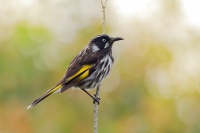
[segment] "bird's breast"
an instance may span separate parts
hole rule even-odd
[[[94,68],[95,70],[91,73],[90,74],[88,77],[81,81],[81,85],[82,87],[80,88],[90,89],[95,88],[98,84],[102,83],[101,82],[108,74],[109,73],[113,63],[113,59],[110,55],[106,55],[95,64],[95,68]]]

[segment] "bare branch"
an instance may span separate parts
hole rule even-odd
[[[95,102],[94,107],[94,133],[98,133],[98,104],[99,103]],[[95,97],[98,97],[99,95],[100,87],[100,83],[97,87]]]
[[[106,14],[105,10],[106,8],[107,0],[106,0],[104,4],[103,5],[103,0],[101,0],[102,10],[103,16],[102,29],[102,33],[105,34],[106,32]],[[99,103],[95,102],[94,107],[94,133],[98,133],[98,104]],[[95,97],[99,98],[97,97],[99,97],[100,85],[101,84],[99,84],[96,89],[96,92]]]
[[[106,32],[106,17],[105,10],[106,8],[107,0],[106,0],[104,4],[103,5],[103,0],[101,0],[102,10],[103,14],[103,18],[102,29],[102,33],[105,34]]]

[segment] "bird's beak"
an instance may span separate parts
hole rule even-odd
[[[119,41],[120,40],[125,40],[121,37],[113,37],[112,39],[111,37],[111,42]]]

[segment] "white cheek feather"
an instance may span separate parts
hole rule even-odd
[[[99,50],[98,45],[97,47],[94,43],[92,47],[91,47],[93,52],[97,52]]]
[[[107,42],[104,47],[105,48],[107,48],[109,45],[109,43]]]

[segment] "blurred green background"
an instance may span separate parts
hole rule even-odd
[[[100,95],[101,97],[101,103],[99,107],[99,133],[200,133],[200,127],[200,33],[199,4],[198,0],[136,0],[108,0],[107,11],[107,35],[124,37],[125,40],[116,43],[113,48],[113,54],[115,58],[115,63],[110,74],[102,83]],[[99,0],[47,0],[43,1],[39,0],[2,0],[0,6],[0,133],[89,133],[93,132],[93,106],[91,98],[81,91],[71,89],[62,94],[53,95],[42,102],[31,110],[26,110],[26,106],[53,86],[62,78],[68,65],[83,47],[84,48],[91,38],[102,32],[102,10]],[[96,93],[93,89],[90,93]]]

